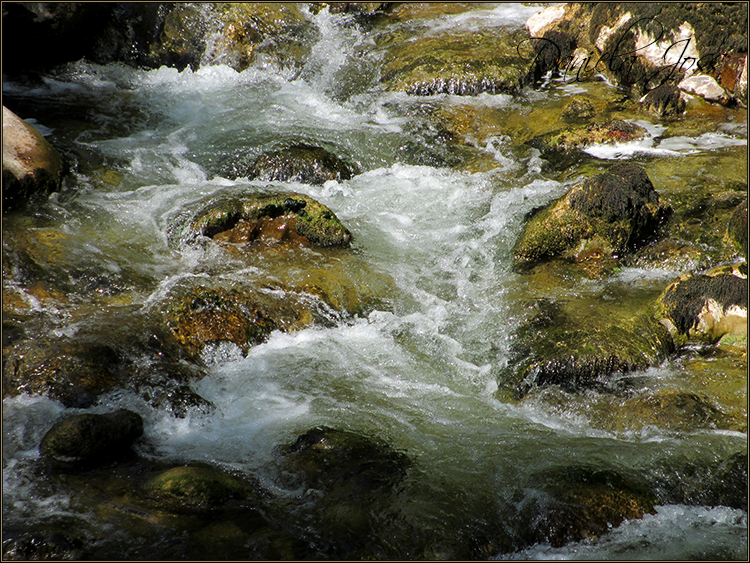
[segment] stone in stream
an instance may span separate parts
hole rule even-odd
[[[675,349],[669,331],[655,319],[648,309],[632,311],[620,318],[605,311],[596,317],[580,314],[574,302],[565,305],[546,299],[538,299],[529,306],[530,318],[520,323],[512,341],[508,363],[500,382],[501,387],[514,387],[516,396],[521,398],[534,389],[555,385],[572,392],[588,388],[606,388],[613,376],[659,364]]]
[[[354,174],[354,167],[322,147],[299,143],[286,147],[281,147],[262,154],[250,164],[246,164],[242,158],[232,157],[229,163],[221,170],[222,174],[231,179],[246,177],[251,180],[291,182],[297,182],[314,185],[321,185],[328,181],[339,181],[351,179]]]
[[[540,135],[530,140],[527,144],[539,150],[544,158],[549,160],[551,165],[563,169],[577,159],[581,159],[582,151],[594,145],[620,143],[640,140],[646,137],[647,133],[646,129],[641,126],[631,122],[618,119],[603,123],[594,123],[587,125],[569,127]]]
[[[727,238],[730,244],[743,253],[746,261],[748,257],[748,222],[747,209],[748,211],[747,197],[737,207],[731,216],[727,228]]]
[[[671,84],[663,84],[645,94],[639,101],[647,111],[658,117],[681,115],[685,110],[686,105],[679,89],[675,86]]]
[[[614,471],[580,465],[559,469],[553,469],[531,475],[524,490],[528,492],[525,497],[519,498],[515,506],[518,512],[511,517],[519,525],[515,532],[515,541],[523,547],[539,543],[549,543],[553,547],[560,547],[572,542],[596,538],[605,534],[626,520],[640,518],[647,514],[655,514],[656,496],[641,485],[630,481]]]
[[[202,203],[202,208],[190,217],[186,226],[176,225],[172,230],[178,230],[183,240],[193,239],[200,235],[232,243],[249,243],[259,240],[288,240],[305,245],[328,247],[347,247],[351,240],[351,234],[330,209],[306,195],[288,192],[284,193],[247,194],[239,197],[214,197]]]
[[[407,455],[376,439],[353,432],[320,426],[303,433],[292,443],[281,448],[281,452],[284,456],[284,465],[298,476],[309,486],[329,490],[351,484],[360,492],[376,490],[392,486],[403,478],[411,463]]]
[[[121,458],[128,454],[133,443],[143,435],[143,420],[137,413],[123,409],[107,414],[80,414],[71,416],[56,424],[44,435],[39,448],[42,456],[64,464],[102,465]]]
[[[21,207],[34,198],[46,196],[60,188],[63,171],[63,161],[59,154],[39,132],[4,106],[2,110],[3,136],[2,163],[2,193],[4,209]]]
[[[702,274],[686,274],[671,283],[660,296],[657,306],[661,321],[669,330],[674,340],[681,345],[689,341],[700,341],[714,343],[726,335],[738,338],[747,338],[748,277],[747,261],[739,264],[720,266]]]
[[[149,495],[159,500],[160,504],[173,509],[193,511],[207,511],[216,510],[232,499],[239,499],[247,497],[249,493],[242,482],[211,467],[200,465],[175,467],[158,473],[146,481],[143,486],[144,491]]]
[[[626,163],[613,166],[609,171],[584,181],[572,187],[567,194],[531,217],[526,225],[513,250],[513,264],[516,271],[528,271],[539,263],[554,259],[584,261],[596,256],[619,258],[629,253],[654,237],[657,230],[671,212],[670,206],[662,202],[644,169],[637,164]]]

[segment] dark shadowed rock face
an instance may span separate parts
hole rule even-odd
[[[127,410],[121,410],[108,414],[86,414],[74,415],[54,425],[43,438],[40,447],[41,456],[65,463],[77,463],[89,465],[100,465],[120,458],[127,454],[135,440],[143,435],[143,420],[139,414]]]

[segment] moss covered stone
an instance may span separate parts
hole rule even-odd
[[[136,413],[125,409],[106,414],[85,414],[73,415],[54,425],[45,435],[40,445],[40,454],[56,461],[89,464],[102,464],[120,458],[129,451],[132,445],[143,433],[143,419]]]
[[[576,120],[586,120],[595,116],[595,109],[590,99],[582,96],[573,96],[562,108],[560,116],[563,120],[575,121]]]
[[[518,271],[526,271],[539,262],[556,258],[584,260],[595,253],[616,258],[624,256],[650,239],[670,212],[670,207],[662,203],[644,169],[638,165],[626,163],[613,166],[609,171],[589,179],[573,187],[564,197],[530,218],[513,251],[514,268]]]
[[[618,318],[603,314],[599,317],[579,316],[573,303],[565,305],[546,299],[540,299],[531,305],[529,319],[522,322],[513,338],[507,367],[499,383],[501,387],[515,387],[516,396],[523,396],[535,388],[556,385],[571,392],[587,388],[606,388],[607,382],[612,376],[656,365],[665,359],[674,349],[672,340],[667,330],[646,311],[636,311],[632,314]]]
[[[655,514],[656,496],[639,484],[633,483],[616,472],[611,470],[578,465],[562,469],[555,469],[533,475],[529,478],[529,485],[536,491],[532,498],[521,499],[517,505],[520,519],[529,522],[521,533],[526,544],[548,543],[557,548],[575,541],[597,538],[629,519],[641,518],[646,514]]]
[[[204,203],[203,207],[192,219],[187,227],[186,239],[201,235],[214,238],[221,233],[227,242],[238,242],[249,243],[263,237],[268,238],[281,237],[280,232],[294,231],[288,236],[301,243],[325,247],[348,246],[351,240],[351,234],[330,209],[306,195],[296,193],[252,194],[239,198],[222,198]],[[234,229],[238,229],[234,236],[227,233]]]
[[[538,149],[547,159],[566,161],[563,157],[568,154],[580,152],[595,144],[610,144],[634,141],[644,138],[647,133],[646,129],[634,123],[618,119],[605,123],[596,123],[584,126],[569,127],[561,130],[541,135],[528,142],[531,146]]]
[[[663,84],[645,94],[641,100],[644,108],[650,113],[658,117],[679,115],[683,113],[686,105],[684,100],[681,95],[680,90],[675,86],[671,84]]]
[[[518,48],[523,38],[513,36],[503,28],[487,30],[479,30],[469,34],[450,32],[413,38],[407,41],[392,41],[386,51],[386,60],[382,72],[382,81],[388,90],[402,91],[416,95],[450,94],[457,95],[475,95],[485,92],[493,94],[518,92],[527,83],[534,55],[520,56]]]
[[[242,498],[247,495],[246,488],[242,482],[213,468],[202,466],[180,466],[161,472],[150,479],[144,484],[144,490],[149,494],[155,497],[171,508],[203,511],[216,509],[232,499]]]
[[[728,265],[715,268],[703,274],[686,274],[681,276],[667,287],[659,298],[657,307],[662,323],[669,329],[676,341],[682,344],[689,340],[696,340],[714,343],[726,334],[747,335],[747,309],[748,303],[747,262],[734,265]]]

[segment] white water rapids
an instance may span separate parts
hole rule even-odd
[[[368,36],[325,10],[315,17],[322,36],[300,77],[271,66],[238,72],[220,65],[179,72],[173,69],[137,70],[117,65],[99,66],[81,62],[45,79],[44,86],[4,83],[5,95],[70,109],[70,130],[62,133],[40,119],[39,125],[100,156],[104,166],[119,170],[120,180],[109,186],[81,173],[75,198],[56,194],[44,211],[59,231],[84,237],[77,254],[66,257],[72,266],[90,264],[114,276],[130,271],[157,281],[154,293],[140,297],[145,307],[183,276],[198,275],[214,258],[205,248],[175,248],[168,240],[169,222],[182,210],[220,190],[267,184],[222,178],[211,172],[220,157],[242,147],[266,148],[294,138],[334,146],[362,170],[350,180],[317,186],[281,182],[277,187],[306,194],[332,209],[354,235],[353,252],[376,272],[392,278],[396,290],[385,307],[331,327],[314,327],[292,333],[275,332],[245,355],[230,343],[203,351],[211,375],[193,384],[195,390],[217,407],[213,412],[191,411],[183,419],[153,408],[134,394],[115,391],[87,410],[66,409],[50,399],[25,395],[3,400],[3,467],[4,519],[20,521],[67,512],[69,500],[53,493],[45,495],[25,470],[37,457],[41,435],[64,414],[130,408],[145,419],[144,455],[182,462],[206,461],[255,476],[279,495],[294,497],[299,491],[284,490],[276,480],[275,448],[314,426],[325,425],[379,437],[416,460],[427,486],[412,493],[418,517],[438,535],[451,533],[450,526],[471,522],[474,512],[509,502],[531,472],[583,462],[645,477],[660,475],[665,458],[687,455],[722,460],[746,444],[746,433],[714,431],[675,433],[653,428],[619,435],[592,427],[581,415],[560,416],[532,403],[518,406],[497,399],[497,370],[504,366],[514,323],[509,292],[527,281],[511,271],[510,254],[526,213],[562,195],[568,187],[544,174],[537,151],[513,148],[510,138],[498,137],[479,147],[497,161],[495,170],[473,173],[404,162],[402,150],[419,119],[404,111],[416,98],[371,87],[347,97],[339,82]],[[541,544],[507,557],[551,559],[691,559],[747,556],[747,513],[733,508],[668,504],[641,520],[629,521],[602,537],[557,548]],[[594,153],[601,158],[618,158],[648,151],[666,157],[747,143],[721,131],[713,134]],[[539,8],[505,4],[495,9],[439,18],[434,26],[520,25]],[[677,271],[625,269],[615,278],[560,292],[608,294],[623,286],[661,287]],[[519,96],[483,95],[459,101],[522,111],[564,92],[565,84]],[[650,381],[675,378],[678,367],[669,361],[640,375]],[[54,330],[73,335],[77,327],[61,325]]]

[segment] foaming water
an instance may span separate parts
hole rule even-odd
[[[655,515],[647,515],[640,519],[626,522],[605,536],[597,540],[573,543],[559,549],[542,545],[502,558],[508,560],[732,560],[743,560],[747,558],[747,512],[723,507],[693,507],[681,505],[657,506]]]

